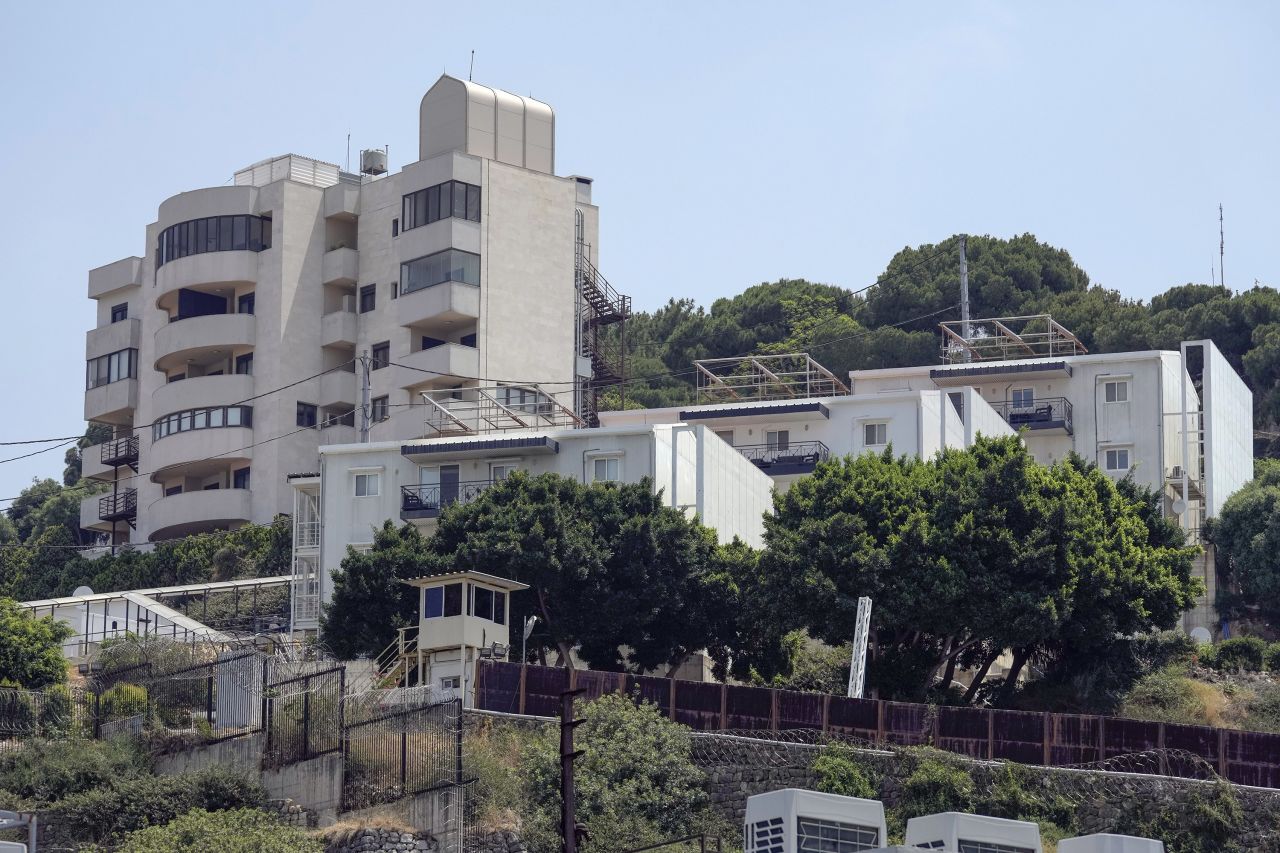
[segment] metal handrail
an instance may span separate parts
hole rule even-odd
[[[118,460],[136,458],[139,453],[139,439],[135,434],[125,437],[105,442],[100,445],[100,460],[102,464],[110,464],[110,460]]]
[[[1033,427],[1041,423],[1063,423],[1068,427],[1072,426],[1073,408],[1071,402],[1065,397],[1035,398],[1030,404],[1017,405],[1011,400],[997,401],[990,404],[1012,427],[1025,426]]]
[[[402,496],[401,508],[406,511],[417,510],[440,510],[454,503],[467,503],[479,496],[482,491],[493,484],[493,480],[465,481],[447,485],[409,485],[401,486]]]
[[[99,518],[104,520],[112,516],[120,516],[132,514],[136,514],[137,506],[137,489],[131,488],[120,492],[103,496],[99,501]]]
[[[733,448],[749,460],[758,465],[770,465],[784,463],[814,463],[827,460],[830,455],[829,448],[821,441],[814,440],[801,442],[789,442],[786,446],[772,445],[740,445]]]

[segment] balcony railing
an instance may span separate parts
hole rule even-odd
[[[829,448],[820,441],[790,442],[786,446],[772,445],[752,445],[736,446],[735,449],[758,467],[772,474],[801,473],[808,473],[813,471],[818,462],[829,459]]]
[[[100,445],[100,464],[113,466],[137,462],[139,457],[139,440],[136,434],[109,441]]]
[[[99,519],[103,521],[115,521],[135,518],[137,513],[137,494],[136,489],[131,488],[112,494],[106,495],[99,500]]]
[[[1072,408],[1070,401],[1062,397],[1039,398],[1030,403],[1023,404],[1008,400],[991,403],[992,406],[1011,427],[1017,429],[1025,427],[1032,430],[1045,429],[1060,429],[1069,434],[1073,431]]]
[[[483,490],[492,485],[493,480],[484,480],[431,485],[402,486],[401,518],[428,518],[438,516],[444,508],[454,503],[467,503],[477,498]]]

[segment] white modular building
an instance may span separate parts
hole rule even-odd
[[[1029,822],[952,812],[911,818],[907,822],[905,840],[906,846],[956,853],[1041,853],[1042,847],[1038,825]]]
[[[474,500],[487,488],[518,470],[532,474],[555,473],[587,482],[636,483],[648,477],[666,505],[696,516],[725,542],[737,537],[755,548],[762,544],[764,514],[772,509],[772,482],[762,471],[701,424],[666,424],[583,429],[567,428],[485,433],[405,441],[386,441],[321,447],[319,472],[289,478],[295,493],[293,630],[306,632],[318,628],[319,607],[332,596],[331,573],[339,568],[348,548],[370,548],[375,530],[386,521],[411,523],[430,533],[441,512],[450,505]]]
[[[1165,845],[1158,840],[1104,833],[1099,833],[1062,840],[1058,844],[1058,853],[1165,853]]]
[[[585,423],[594,423],[596,381],[614,376],[618,366],[603,349],[601,329],[626,318],[630,303],[599,275],[599,217],[589,178],[555,174],[555,114],[546,103],[443,75],[424,96],[418,111],[419,147],[414,161],[389,174],[385,150],[361,151],[357,172],[293,154],[263,160],[235,173],[230,182],[176,194],[161,203],[143,238],[144,252],[89,271],[88,294],[97,304],[97,321],[86,337],[85,419],[112,427],[112,440],[84,450],[84,476],[110,485],[109,494],[86,497],[80,524],[114,542],[146,542],[264,522],[292,509],[294,495],[284,475],[317,468],[320,445],[354,443],[365,429],[374,441],[422,437],[429,392],[465,401],[484,385],[506,403],[530,395],[556,399]]]
[[[1030,452],[1040,462],[1053,463],[1074,452],[1116,478],[1129,477],[1161,494],[1164,513],[1187,531],[1188,540],[1205,548],[1194,569],[1208,593],[1184,616],[1183,629],[1216,631],[1216,574],[1212,547],[1200,537],[1205,520],[1215,517],[1227,499],[1252,478],[1253,409],[1251,392],[1211,340],[1185,342],[1176,350],[1091,354],[1048,317],[974,321],[970,349],[952,347],[950,363],[850,372],[849,383],[855,397],[883,395],[888,398],[934,390],[950,394],[963,391],[1021,433]],[[1009,330],[1013,319],[1048,324],[1055,331],[1051,343],[1044,334],[1018,335]]]
[[[826,382],[772,387],[753,386],[750,393],[739,385],[731,397],[724,393],[700,395],[719,400],[680,407],[600,412],[600,423],[611,426],[672,423],[702,424],[763,471],[783,490],[800,477],[812,473],[819,461],[870,452],[881,453],[891,449],[894,455],[930,458],[945,448],[968,448],[978,434],[997,436],[1014,434],[1013,428],[973,389],[906,389],[890,393],[853,394],[840,383]],[[780,373],[775,365],[763,365],[773,377]],[[734,360],[749,365],[763,359]],[[793,358],[809,359],[803,353]]]
[[[743,842],[744,853],[852,853],[878,849],[887,845],[887,830],[882,802],[800,789],[782,789],[752,796],[747,799]]]

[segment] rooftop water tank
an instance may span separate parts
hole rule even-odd
[[[361,151],[361,173],[374,176],[387,173],[387,154],[385,150],[379,149],[369,149]]]

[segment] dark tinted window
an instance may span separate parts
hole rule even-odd
[[[125,320],[128,316],[128,303],[123,303],[112,307],[111,312],[111,322],[113,323]]]
[[[457,181],[449,181],[404,196],[399,227],[405,231],[451,217],[480,222],[480,187]],[[396,232],[396,225],[393,219],[393,237]]]
[[[372,362],[371,369],[376,370],[386,367],[389,363],[389,342],[382,342],[373,346],[371,350]]]
[[[480,255],[455,249],[449,249],[443,251],[408,261],[401,264],[401,295],[406,294],[442,283],[452,281],[479,286],[480,282]]]
[[[296,422],[299,427],[315,427],[317,419],[317,406],[313,404],[298,402],[297,407]]]
[[[462,611],[462,583],[457,583],[444,586],[444,602],[443,615],[447,617],[461,615]]]
[[[161,232],[157,245],[157,266],[188,255],[217,251],[242,250],[261,251],[271,247],[271,218],[248,215],[236,215],[204,218],[176,224]]]
[[[359,313],[365,313],[374,310],[376,303],[376,285],[372,284],[364,286],[360,289],[359,298]]]

